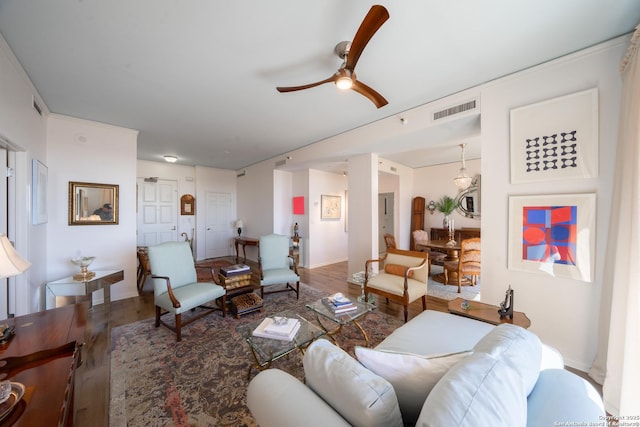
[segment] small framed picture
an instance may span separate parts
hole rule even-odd
[[[341,196],[325,195],[321,195],[321,220],[337,220],[341,218]]]
[[[195,197],[189,194],[186,194],[181,197],[180,201],[181,209],[181,215],[195,215]]]

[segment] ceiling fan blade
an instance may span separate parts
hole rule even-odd
[[[327,83],[335,81],[336,76],[335,74],[330,77],[324,80],[313,83],[308,84],[306,85],[290,87],[276,87],[277,91],[282,93],[302,90],[318,86]]]
[[[389,17],[389,14],[386,8],[380,5],[374,5],[365,17],[358,30],[351,44],[346,63],[345,68],[353,71],[362,52],[370,40],[373,36]]]
[[[375,104],[378,109],[388,104],[388,101],[381,95],[373,89],[360,81],[355,80],[351,89],[362,95],[366,97]]]

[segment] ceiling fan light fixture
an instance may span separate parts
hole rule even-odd
[[[338,88],[342,90],[347,90],[352,88],[353,85],[352,72],[346,69],[341,69],[337,71],[338,77],[336,78],[335,83]]]

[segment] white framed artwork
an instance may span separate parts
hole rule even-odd
[[[510,110],[510,145],[511,179],[512,184],[565,179],[598,177],[598,91],[595,88]]]
[[[596,224],[596,195],[592,193],[579,194],[509,196],[509,228],[508,269],[541,273],[553,276],[570,278],[592,283],[594,277]]]

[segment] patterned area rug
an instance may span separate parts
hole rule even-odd
[[[432,279],[433,275],[444,272],[442,266],[432,265],[432,277],[429,278],[428,287],[428,295],[442,299],[449,300],[449,301],[458,298],[463,298],[469,300],[473,300],[480,301],[480,292],[481,284],[479,279],[478,284],[474,286],[461,286],[461,293],[458,293],[457,285],[446,285]]]
[[[248,314],[240,319],[230,316],[223,318],[216,312],[183,328],[182,342],[176,343],[174,334],[165,327],[155,328],[153,318],[114,328],[111,335],[111,383],[110,426],[256,426],[255,421],[246,406],[247,372],[253,360],[247,344],[236,331],[236,327],[285,310],[292,310],[311,319],[305,304],[324,296],[322,292],[301,283],[299,300],[290,292],[265,295],[265,312]],[[401,321],[374,310],[361,324],[369,336],[372,345],[376,345],[400,325]],[[302,357],[298,352],[274,362],[273,367],[287,371],[299,379],[303,379]],[[364,345],[364,340],[355,326],[344,327],[338,338],[341,347],[352,354],[355,345]]]

